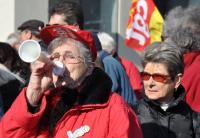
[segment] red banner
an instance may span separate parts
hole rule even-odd
[[[155,5],[153,1],[154,0],[132,0],[132,4],[130,9],[130,13],[128,22],[128,26],[126,32],[126,45],[131,48],[132,48],[137,51],[142,51],[151,43],[157,41],[161,41],[161,35],[162,31],[163,19]]]

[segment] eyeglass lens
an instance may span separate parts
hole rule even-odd
[[[147,81],[152,77],[154,81],[158,82],[165,83],[169,77],[168,75],[160,74],[156,73],[154,74],[150,74],[146,72],[142,72],[141,75],[143,80]]]
[[[84,60],[79,56],[74,56],[72,53],[66,52],[65,51],[63,55],[61,55],[58,53],[54,53],[52,56],[53,59],[56,60],[60,60],[58,59],[62,56],[65,61],[69,64],[76,64],[81,62]]]

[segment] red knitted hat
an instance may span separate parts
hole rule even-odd
[[[86,45],[89,49],[92,55],[93,61],[95,61],[97,56],[97,52],[95,46],[94,40],[92,34],[89,32],[84,30],[80,30],[79,28],[73,26],[65,25],[52,25],[43,28],[40,33],[41,38],[47,46],[50,42],[57,37],[61,37],[59,36],[70,38],[78,41]]]

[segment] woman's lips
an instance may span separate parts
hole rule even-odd
[[[158,91],[156,90],[152,90],[148,89],[148,91],[154,93]]]

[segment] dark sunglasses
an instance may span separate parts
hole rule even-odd
[[[145,81],[147,81],[152,77],[154,81],[164,83],[168,82],[167,81],[168,79],[169,81],[170,77],[171,76],[157,73],[153,74],[150,74],[146,72],[142,72],[141,75],[142,79]]]

